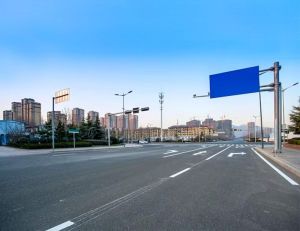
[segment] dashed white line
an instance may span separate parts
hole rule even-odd
[[[170,178],[174,178],[177,177],[177,176],[182,174],[190,170],[192,168],[187,168],[183,170],[170,176]]]
[[[289,177],[276,167],[268,161],[263,157],[253,148],[252,147],[252,151],[256,154],[266,163],[274,170],[286,180],[291,184],[296,186],[300,185],[299,184]]]
[[[70,221],[66,221],[68,222],[65,222],[59,225],[45,231],[59,231],[71,226],[75,224],[74,223]]]
[[[213,155],[207,158],[206,160],[209,160],[220,154],[230,148],[232,146],[230,146],[228,147]]]
[[[203,151],[193,154],[193,156],[201,155],[202,154],[207,153],[207,151]]]

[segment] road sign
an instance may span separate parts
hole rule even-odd
[[[259,92],[260,88],[259,79],[259,66],[258,66],[227,72],[211,75],[210,76],[210,98],[215,98],[236,95],[245,94],[250,93]]]
[[[77,129],[69,129],[68,132],[71,133],[78,134],[79,132],[79,130]]]
[[[70,89],[68,88],[66,89],[64,89],[56,92],[55,95],[55,102],[56,104],[67,101],[70,99]]]

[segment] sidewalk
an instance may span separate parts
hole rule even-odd
[[[282,149],[282,153],[276,153],[278,154],[273,153],[273,147],[267,147],[263,149],[256,147],[255,149],[264,156],[269,159],[273,161],[283,168],[287,171],[299,177],[300,177],[300,150],[283,147]]]
[[[53,153],[52,149],[34,149],[36,150],[28,149],[22,149],[6,146],[0,146],[0,157],[20,156],[32,155],[41,154],[48,154]],[[124,148],[124,146],[122,145],[117,145],[115,146],[104,146],[84,147],[79,147],[74,150],[73,148],[59,148],[55,149],[56,154],[57,153],[64,152],[73,152],[93,150],[113,149],[120,148]],[[142,145],[132,144],[126,144],[125,147],[128,148],[143,147]]]

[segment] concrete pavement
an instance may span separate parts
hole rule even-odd
[[[300,179],[288,172],[285,178],[272,168],[253,151],[251,146],[243,144],[209,144],[205,145],[185,144],[170,144],[168,145],[151,145],[140,148],[133,148],[61,153],[57,154],[7,157],[0,158],[0,184],[1,188],[0,217],[1,230],[45,230],[53,228],[53,230],[299,230],[300,222],[298,215],[300,211],[300,192],[299,185],[291,184],[292,181],[299,183]]]

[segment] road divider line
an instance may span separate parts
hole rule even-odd
[[[187,168],[185,169],[170,176],[170,178],[174,178],[177,177],[177,176],[182,174],[190,170],[192,168]]]
[[[68,222],[65,222],[59,225],[45,231],[59,231],[69,227],[73,225],[74,225],[74,223],[70,221],[66,221]]]
[[[287,180],[291,185],[298,186],[299,184],[289,177],[276,167],[268,161],[262,156],[253,148],[251,148],[253,152],[257,155],[266,163],[274,170],[286,180]]]
[[[231,147],[233,146],[231,144],[230,146],[213,155],[207,158],[206,160],[209,160],[220,154],[225,151]]]

